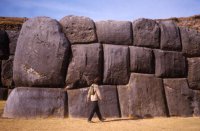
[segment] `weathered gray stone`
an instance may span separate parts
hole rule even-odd
[[[191,89],[189,89],[187,81],[185,78],[181,78],[183,79],[164,79],[164,84],[166,97],[169,111],[169,115],[172,116],[192,116],[193,114],[192,100],[193,92]]]
[[[192,106],[193,104],[193,116],[200,116],[200,91],[194,90],[193,93],[194,91],[194,96]]]
[[[196,30],[190,29],[185,27],[181,27],[180,29],[182,42],[182,50],[183,54],[189,57],[196,57],[200,56],[200,32],[199,32]]]
[[[93,43],[95,44],[79,45],[73,45],[71,46],[72,50],[72,56],[73,56],[68,68],[66,80],[66,84],[70,87],[68,88],[81,87],[86,87],[92,84],[95,79],[97,78],[100,80],[97,82],[102,83],[103,67],[103,49],[102,45],[98,43]]]
[[[130,109],[129,111],[130,107],[130,103],[131,101],[129,93],[129,86],[127,85],[118,85],[117,87],[119,99],[120,110],[121,112],[121,117],[129,117],[130,115]]]
[[[56,117],[64,117],[67,113],[67,95],[65,91],[63,89],[59,88],[42,88],[18,87],[13,90],[9,96],[6,102],[6,104],[4,110],[3,117],[14,118],[26,118],[43,117],[47,117],[51,116]]]
[[[165,97],[163,83],[161,78],[157,78],[153,75],[149,74],[142,74],[132,73],[130,77],[129,86],[128,90],[129,100],[127,105],[129,108],[129,115],[134,116],[138,116],[142,117],[149,116],[166,116],[167,114],[166,103],[164,97]]]
[[[181,49],[181,40],[179,30],[175,23],[172,21],[160,21],[159,23],[161,30],[161,41],[160,48],[164,50],[180,51]]]
[[[8,90],[9,89],[5,88],[0,87],[0,100],[6,100],[8,95]]]
[[[155,75],[159,77],[171,78],[176,77],[184,77],[186,74],[186,58],[180,52],[166,51],[158,50],[154,50],[155,58]]]
[[[83,88],[79,89],[67,90],[68,94],[68,99],[69,113],[69,117],[88,117],[89,114],[91,109],[91,103],[89,102],[87,102],[87,98],[88,88]],[[103,117],[119,117],[120,113],[119,112],[119,108],[117,96],[117,91],[116,86],[108,85],[101,85],[103,86],[99,86],[99,89],[102,97],[102,101],[99,101],[99,105],[100,111]]]
[[[66,72],[69,46],[69,44],[63,33],[60,24],[56,20],[46,17],[37,17],[28,20],[23,24],[17,44],[13,68],[13,78],[16,86],[33,86],[37,87],[46,86],[53,86],[51,87],[63,86],[65,83]]]
[[[188,64],[188,81],[190,88],[195,89],[196,89],[200,90],[200,57],[195,57],[197,58],[187,58]]]
[[[151,49],[139,47],[129,46],[130,52],[130,68],[132,72],[145,73],[154,73],[154,58],[153,51]]]
[[[98,41],[101,43],[111,44],[122,45],[128,45],[132,44],[132,29],[131,22],[125,21],[117,21],[110,20],[106,21],[103,21],[95,22],[96,26]]]
[[[91,19],[87,17],[79,16],[75,16],[69,15],[71,16],[66,16],[60,20],[60,22],[63,27],[64,32],[66,36],[69,40],[71,44],[79,43],[89,43],[96,42],[97,40],[95,30],[95,25],[92,19]]]
[[[10,55],[14,55],[15,53],[16,46],[17,44],[17,40],[19,36],[19,33],[21,32],[17,31],[6,30],[7,34],[8,34],[10,43],[9,42],[9,47]]]
[[[159,48],[160,46],[160,29],[156,21],[155,20],[147,19],[141,18],[143,19],[140,19],[133,21],[133,42],[134,40],[133,44],[136,46],[140,46],[154,48]]]
[[[2,68],[1,73],[1,77],[2,85],[8,87],[14,86],[13,85],[13,64],[14,56],[10,56],[8,60],[2,60],[2,64],[1,66]]]
[[[103,45],[104,53],[104,75],[103,82],[104,84],[113,85],[120,85],[127,84],[129,79],[129,51],[128,46],[110,45]]]
[[[10,55],[9,50],[9,42],[8,33],[7,35],[6,31],[2,30],[0,30],[0,60],[7,60],[9,57],[9,53]]]
[[[99,87],[101,95],[103,100],[99,102],[101,104],[99,105],[103,116],[108,117],[120,117],[120,114],[119,105],[117,91],[117,87],[113,85],[114,86],[110,85],[103,85]]]

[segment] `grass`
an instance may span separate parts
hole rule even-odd
[[[86,119],[81,119],[67,118],[61,119],[63,118],[49,118],[43,119],[39,118],[33,119],[9,119],[0,117],[0,130],[3,131],[87,131],[95,131],[99,130],[108,131],[158,131],[162,130],[169,131],[200,131],[200,118],[198,117],[189,117],[185,118],[181,117],[161,118],[141,119],[137,120],[129,119],[117,119],[119,118],[108,119],[104,122],[99,122],[96,118],[92,120],[96,123],[88,123]],[[5,104],[5,101],[0,101],[0,114],[2,114],[3,108]]]

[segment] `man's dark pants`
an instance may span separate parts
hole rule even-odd
[[[98,120],[102,120],[102,116],[99,109],[98,101],[93,101],[91,102],[92,104],[92,108],[89,116],[88,121],[91,121],[93,116],[94,116],[95,111],[98,117],[100,119]]]

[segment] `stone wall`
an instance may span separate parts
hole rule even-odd
[[[183,27],[179,28],[172,20],[162,22],[148,19],[139,19],[132,22],[128,21],[117,21],[111,20],[94,22],[93,20],[87,17],[73,16],[66,16],[59,21],[46,17],[38,17],[27,20],[23,25],[17,41],[16,51],[13,43],[6,47],[11,51],[2,62],[2,84],[5,86],[13,86],[15,87],[9,96],[6,104],[3,116],[11,118],[22,117],[46,117],[50,116],[63,117],[67,116],[72,117],[87,117],[90,105],[86,100],[88,88],[97,77],[103,99],[100,103],[100,109],[104,117],[122,117],[135,116],[144,118],[158,116],[200,116],[200,79],[199,75],[200,67],[200,55],[199,51],[200,47],[200,32]],[[13,76],[6,72],[7,67],[11,66],[13,61]],[[7,32],[11,41],[16,39],[17,35]]]

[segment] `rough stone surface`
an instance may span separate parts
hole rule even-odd
[[[129,50],[127,46],[111,45],[103,45],[104,53],[104,75],[103,82],[104,84],[113,85],[123,85],[128,83],[129,77]]]
[[[69,117],[80,117],[87,118],[90,112],[91,108],[91,104],[89,101],[87,104],[87,98],[88,88],[80,88],[82,89],[78,89],[68,90],[68,99],[69,113]],[[100,92],[102,96],[102,101],[99,101],[99,105],[101,113],[103,117],[118,117],[120,116],[119,109],[116,86],[108,85],[103,85],[99,87]]]
[[[117,87],[119,99],[120,110],[121,112],[121,117],[129,117],[130,115],[130,104],[131,100],[129,96],[130,96],[129,93],[129,86],[127,85],[118,85]]]
[[[101,43],[111,44],[120,45],[128,45],[132,44],[132,29],[131,22],[125,21],[115,21],[110,20],[106,21],[103,21],[95,22],[96,26],[98,41]]]
[[[180,29],[182,41],[182,50],[183,54],[189,57],[196,57],[200,56],[200,32],[199,32],[196,30],[191,29],[182,27]]]
[[[66,16],[60,20],[60,22],[63,27],[64,32],[66,36],[70,42],[71,44],[80,43],[89,43],[96,42],[97,40],[95,30],[95,25],[92,19],[91,19],[87,17],[79,16]]]
[[[200,91],[194,90],[194,94],[193,103],[193,116],[200,116]]]
[[[140,74],[132,73],[130,77],[129,85],[130,87],[128,94],[129,96],[129,115],[144,117],[147,116],[165,116],[167,115],[166,104],[164,97],[165,97],[164,93],[164,89],[163,85],[162,80],[161,78],[157,78],[153,75],[147,74]]]
[[[189,89],[187,81],[185,78],[179,79],[180,78],[176,79],[164,79],[164,85],[167,102],[169,111],[169,115],[172,116],[192,116],[193,114],[192,101],[193,91],[190,89]]]
[[[188,78],[187,76],[189,84],[190,88],[195,89],[196,89],[200,90],[200,57],[195,57],[197,58],[187,58],[188,64]]]
[[[9,89],[5,88],[0,87],[0,100],[6,100],[8,95],[8,90]]]
[[[160,46],[160,29],[156,21],[150,19],[146,19],[142,18],[143,19],[140,19],[133,21],[133,42],[134,40],[133,44],[136,46],[140,46],[154,48],[159,48]]]
[[[8,87],[14,86],[13,85],[13,64],[14,56],[10,56],[8,60],[2,60],[2,64],[1,66],[2,68],[1,73],[1,77],[2,85]]]
[[[129,46],[130,52],[130,69],[132,72],[145,73],[154,73],[154,58],[153,51],[151,49],[139,47]]]
[[[176,51],[176,50],[180,51],[181,49],[181,40],[179,30],[175,23],[172,21],[163,21],[159,22],[159,23],[161,30],[161,41],[160,48],[164,50],[169,50]]]
[[[155,58],[155,75],[159,77],[163,77],[167,78],[174,77],[184,77],[186,74],[187,69],[186,68],[186,58],[180,52],[166,51],[158,50],[154,50]]]
[[[103,49],[102,45],[98,43],[93,43],[95,44],[79,45],[73,45],[71,46],[72,50],[72,56],[73,56],[68,68],[66,80],[66,84],[70,87],[68,88],[81,87],[86,87],[92,84],[95,79],[97,78],[100,80],[97,82],[102,83],[103,67]]]
[[[22,87],[18,87],[13,90],[10,94],[7,100],[4,110],[3,117],[14,118],[22,118],[47,117],[51,116],[56,117],[64,117],[67,113],[67,97],[66,93],[63,89],[59,88],[38,88]]]
[[[9,42],[9,47],[10,55],[14,55],[15,53],[16,46],[17,44],[17,40],[19,36],[19,33],[21,32],[17,31],[6,30],[7,34],[8,34],[10,43]]]
[[[9,42],[8,33],[7,35],[6,31],[2,30],[0,30],[0,60],[7,60],[9,57],[9,53],[10,55],[9,50]]]
[[[13,69],[13,78],[16,86],[29,86],[29,87],[33,86],[37,87],[44,86],[48,87],[49,86],[55,87],[59,86],[63,86],[65,83],[66,72],[69,46],[69,44],[63,33],[60,24],[56,20],[45,17],[36,17],[28,20],[24,23],[19,36],[16,49],[14,62]]]

